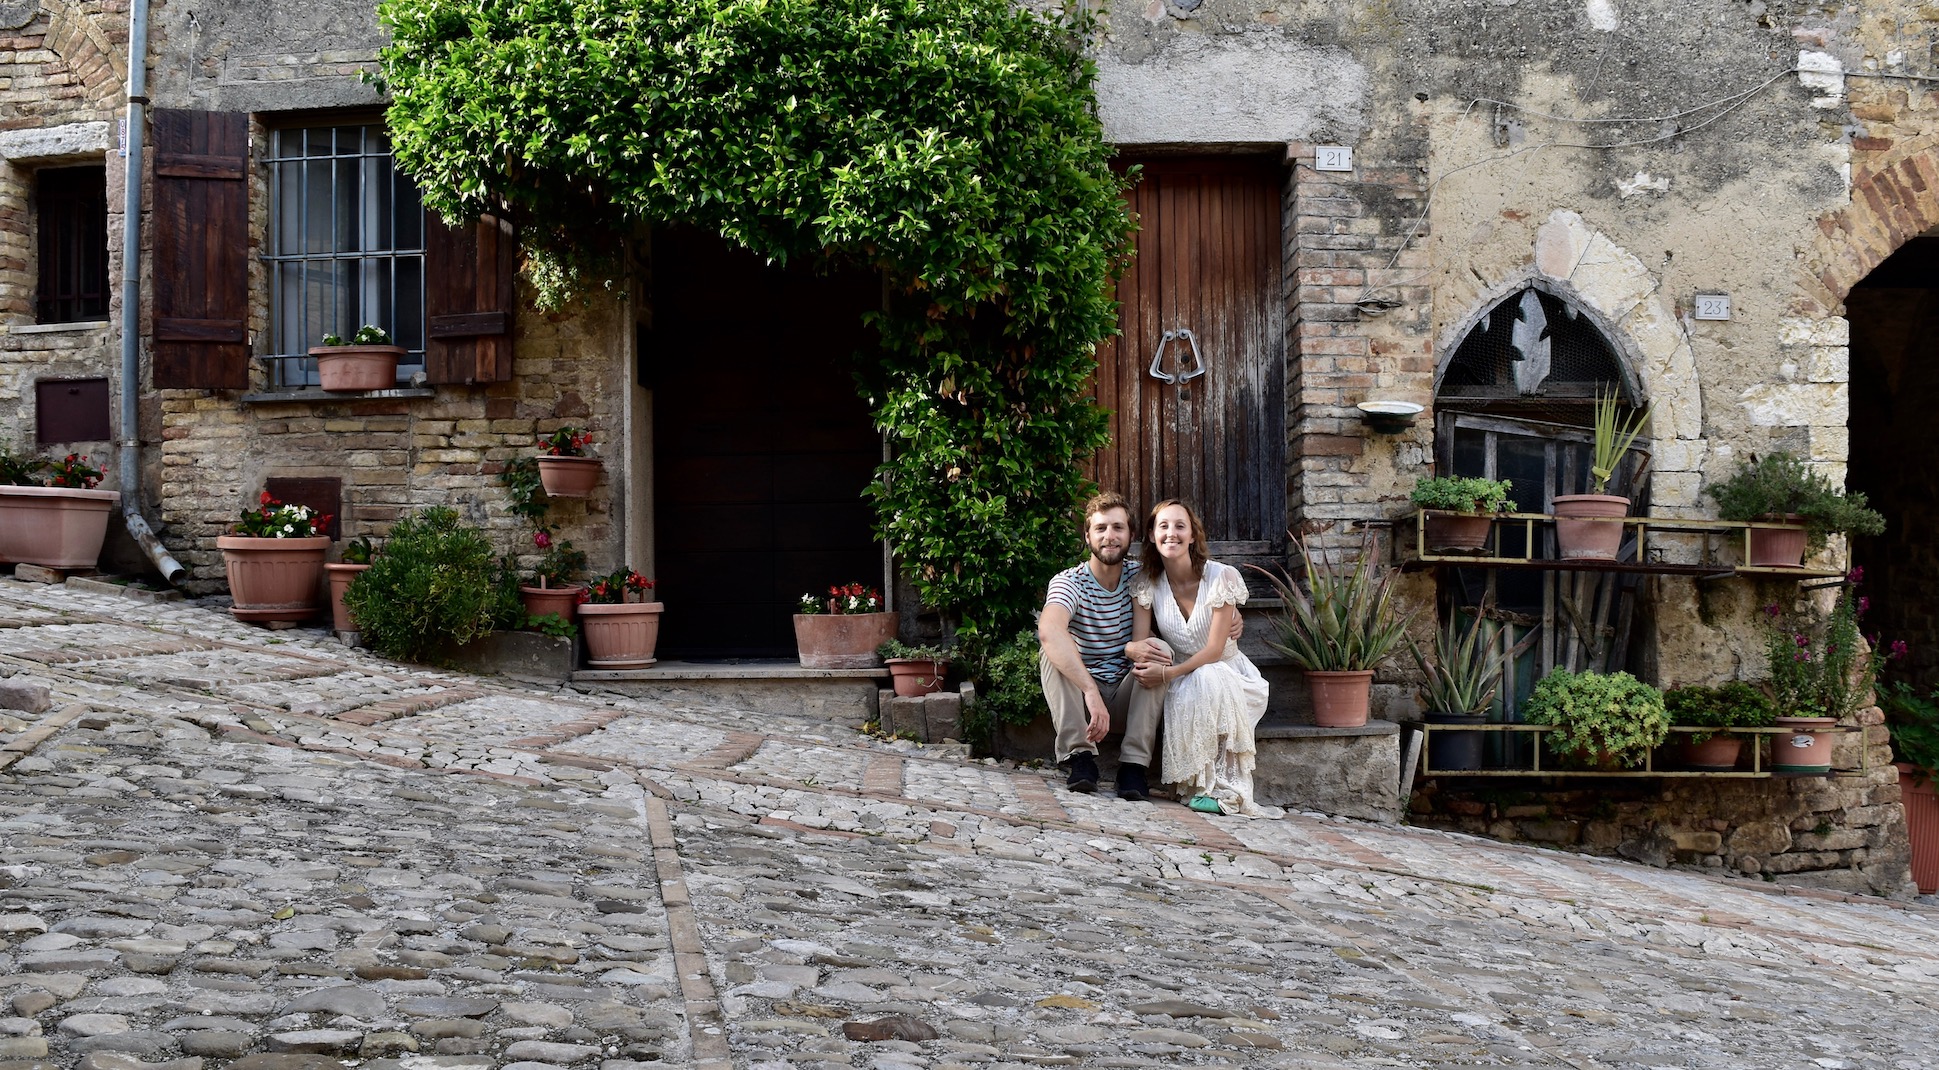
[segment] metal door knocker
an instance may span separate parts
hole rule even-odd
[[[1187,328],[1165,331],[1158,342],[1149,371],[1153,377],[1172,385],[1182,385],[1192,379],[1204,375],[1207,370],[1198,349],[1193,331]],[[1187,343],[1192,368],[1187,372],[1181,364],[1181,373],[1176,375],[1166,373],[1161,367],[1166,349],[1170,343],[1181,338]]]

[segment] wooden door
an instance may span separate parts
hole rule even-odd
[[[1285,544],[1284,349],[1282,310],[1281,169],[1273,159],[1224,156],[1125,160],[1143,165],[1143,178],[1128,197],[1139,224],[1134,262],[1118,286],[1121,336],[1100,346],[1096,396],[1111,415],[1111,441],[1097,456],[1090,474],[1102,487],[1120,491],[1141,511],[1165,497],[1182,497],[1199,509],[1218,558],[1266,557],[1282,553]]]
[[[854,355],[876,344],[860,317],[880,304],[880,280],[865,271],[823,277],[801,268],[777,269],[709,234],[679,229],[656,232],[653,248],[653,329],[642,336],[641,376],[653,393],[657,597],[668,605],[661,634],[662,657],[794,657],[791,615],[799,595],[840,583],[885,584],[883,551],[872,533],[873,509],[860,497],[881,459],[881,444],[851,374]]]

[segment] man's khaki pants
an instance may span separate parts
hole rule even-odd
[[[1101,691],[1112,717],[1112,733],[1123,731],[1119,755],[1120,763],[1149,767],[1168,682],[1152,688],[1141,687],[1129,671],[1114,685],[1101,685]],[[1074,752],[1096,752],[1097,747],[1087,739],[1088,716],[1082,691],[1040,655],[1040,676],[1056,735],[1055,751],[1057,762],[1063,762]]]

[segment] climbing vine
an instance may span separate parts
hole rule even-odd
[[[773,260],[866,264],[884,274],[890,297],[873,319],[884,346],[862,363],[857,384],[896,446],[872,490],[880,528],[927,603],[949,612],[968,633],[1002,634],[1026,619],[1050,573],[1079,554],[1072,514],[1085,491],[1080,465],[1106,440],[1104,415],[1087,396],[1096,343],[1116,327],[1109,286],[1130,230],[1095,109],[1088,16],[1049,17],[993,0],[386,0],[379,12],[394,33],[380,60],[396,154],[432,208],[449,219],[499,212],[518,224],[540,299],[554,305],[573,289],[613,283],[623,269],[621,239],[643,222],[693,223]]]

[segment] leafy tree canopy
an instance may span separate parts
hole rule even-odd
[[[382,0],[379,13],[394,34],[380,61],[396,153],[434,210],[450,219],[502,213],[519,225],[542,304],[619,272],[621,240],[641,222],[694,223],[778,262],[798,257],[868,263],[888,279],[889,299],[875,322],[884,348],[864,362],[859,385],[898,447],[874,489],[880,527],[927,602],[953,614],[970,633],[1019,623],[1039,598],[1046,575],[1078,553],[1073,512],[1085,489],[1079,467],[1105,439],[1103,415],[1086,396],[1095,344],[1116,327],[1108,286],[1130,232],[1091,93],[1095,70],[1082,51],[1089,21],[1046,17],[994,0]]]

